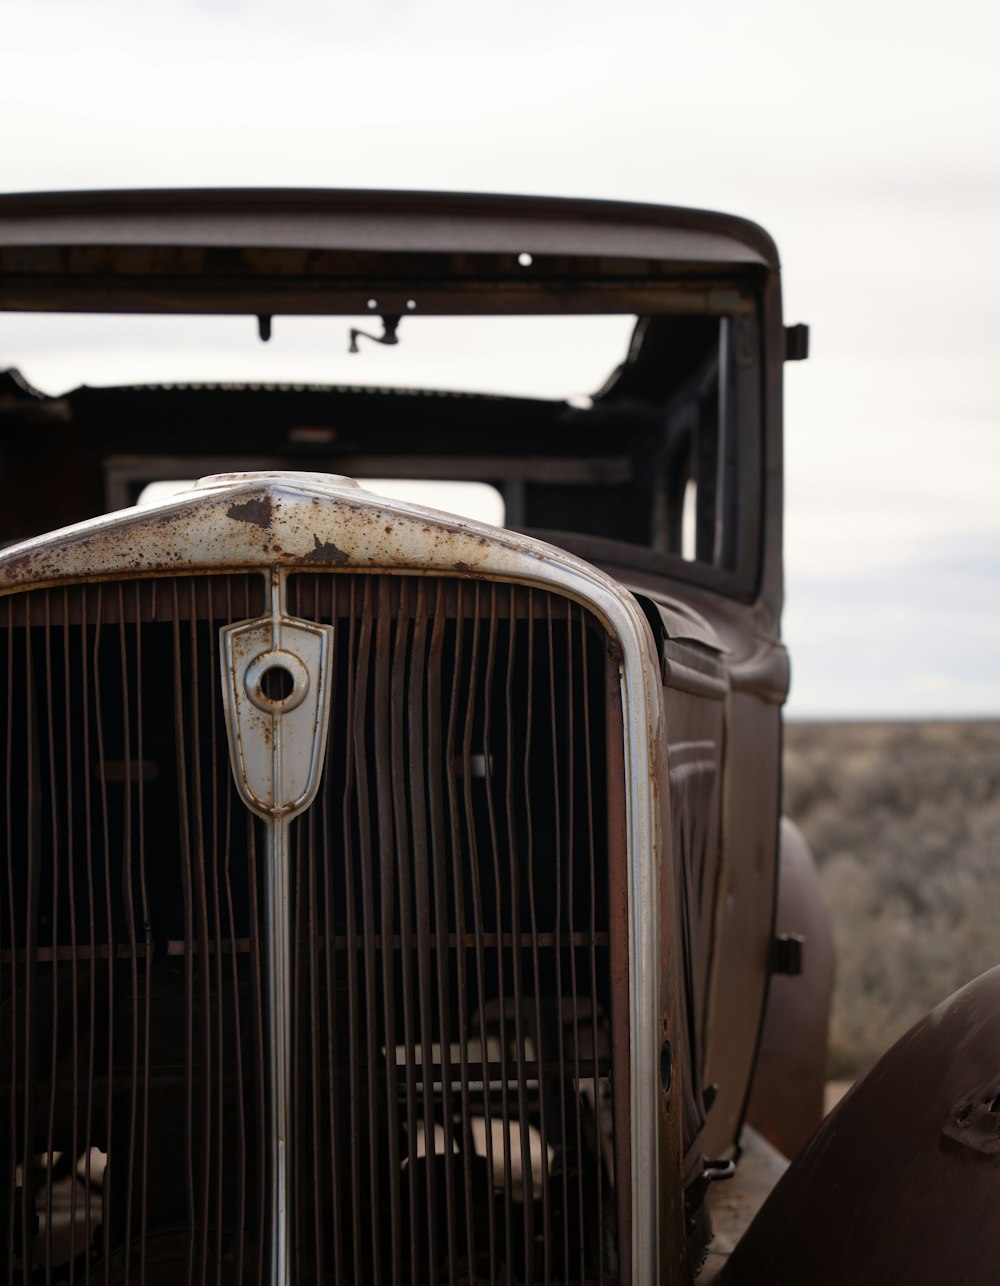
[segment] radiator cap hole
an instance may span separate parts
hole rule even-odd
[[[282,702],[289,697],[294,689],[294,679],[289,670],[280,664],[276,664],[265,671],[261,679],[261,692],[271,702]]]
[[[272,714],[286,713],[298,707],[305,698],[310,686],[309,674],[303,662],[293,654],[280,649],[260,654],[247,668],[244,684],[248,697],[257,708]]]

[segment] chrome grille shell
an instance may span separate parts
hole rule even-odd
[[[663,902],[664,884],[659,875],[662,800],[656,789],[655,768],[661,751],[662,709],[656,660],[644,618],[633,599],[609,578],[572,556],[527,538],[368,495],[351,482],[312,475],[240,475],[219,478],[156,511],[125,511],[6,551],[0,562],[0,591],[11,595],[31,586],[171,575],[271,568],[375,571],[388,576],[411,572],[463,579],[470,577],[536,587],[579,604],[598,619],[610,638],[621,689],[627,866],[631,1198],[631,1278],[636,1281],[653,1281],[659,1268],[659,1236],[683,1238],[683,1227],[669,1228],[659,1219],[658,1176],[671,1157],[650,1158],[650,1141],[674,1151],[662,1128],[657,1076],[663,1021],[659,992],[661,964],[657,909]]]

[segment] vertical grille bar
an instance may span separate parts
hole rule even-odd
[[[370,1259],[373,1277],[377,1279],[381,1272],[381,1234],[378,1178],[379,1156],[379,1130],[374,1126],[378,1119],[378,1091],[377,1082],[379,1041],[376,965],[375,899],[368,763],[367,728],[374,615],[371,582],[367,580],[364,585],[355,696],[354,719],[356,805],[360,839],[358,853],[362,904],[365,1016],[367,1087],[370,1211]]]
[[[13,834],[14,800],[12,774],[14,731],[14,686],[15,664],[12,600],[8,599],[6,607],[7,661],[6,686],[5,768],[5,877],[9,920],[5,926],[11,959],[9,974],[10,997],[7,1005],[9,1012],[7,1077],[9,1081],[9,1093],[3,1161],[4,1165],[5,1201],[0,1210],[4,1215],[5,1242],[11,1248],[6,1258],[6,1279],[8,1286],[13,1286],[14,1249],[17,1232],[17,1211],[14,1198],[16,1188],[18,1120],[16,1090],[18,1079],[18,1042],[17,1009],[18,976],[17,963],[20,936],[18,929],[14,875],[14,851]]]
[[[67,889],[69,917],[71,1013],[71,1096],[70,1155],[74,1163],[80,1154],[79,1114],[80,1031],[79,978],[77,955],[78,940],[75,873],[77,869],[76,852],[74,843],[76,812],[74,805],[75,759],[71,703],[69,697],[72,687],[71,648],[63,646],[63,702],[64,716],[63,737],[66,751],[64,785],[66,808]],[[78,1240],[77,1222],[78,1188],[74,1175],[70,1185],[70,1201],[69,1260],[72,1265],[76,1261]],[[68,621],[69,590],[64,590],[62,596],[63,620]],[[84,1225],[90,1227],[89,1197],[84,1208]],[[11,624],[9,620],[7,633],[10,639]]]
[[[93,1149],[91,1142],[93,1136],[95,1091],[95,1059],[98,964],[95,951],[97,945],[96,886],[94,876],[93,837],[94,833],[91,744],[91,706],[89,676],[89,614],[91,596],[86,590],[82,596],[79,642],[80,665],[79,680],[83,737],[82,752],[86,866],[87,942],[91,955],[87,969],[89,1030],[87,1034],[87,1081],[84,1120],[84,1185],[86,1209],[85,1231],[89,1242],[89,1231],[95,1216],[93,1209]],[[84,1278],[88,1284],[91,1278],[91,1256],[84,1253]],[[27,648],[31,629],[25,619],[25,644]],[[26,618],[31,605],[29,599],[25,604]]]
[[[53,869],[51,915],[53,924],[57,924],[59,916],[59,871],[61,863],[58,818],[55,757],[53,673],[50,602],[47,596],[43,605],[44,638],[45,694],[45,721],[46,729],[49,808],[53,835],[51,858]],[[45,1283],[51,1282],[53,1201],[51,1160],[54,1152],[54,1133],[56,1066],[59,1043],[59,973],[54,969],[52,986],[51,1045],[49,1070],[50,1090],[48,1100],[45,1156],[49,1159],[45,1172],[44,1212],[45,1232]]]
[[[432,877],[428,850],[425,790],[426,774],[424,736],[424,691],[426,644],[426,620],[423,614],[426,586],[420,581],[416,587],[415,621],[409,670],[407,762],[400,758],[395,775],[408,779],[412,833],[419,992],[421,1063],[423,1087],[424,1131],[428,1232],[428,1269],[433,1281],[439,1274],[439,1175],[437,1145],[437,1115],[430,1067],[441,1063],[442,1089],[451,1057],[442,1027],[435,1030],[431,933]],[[445,1224],[452,1220],[453,1168],[451,1155],[445,1149],[440,1163],[446,1210]],[[401,639],[398,645],[401,658],[403,650]],[[440,1055],[435,1058],[435,1045]]]
[[[255,1160],[257,1179],[257,1198],[253,1221],[256,1231],[255,1257],[257,1286],[263,1286],[266,1268],[265,1249],[265,1214],[267,1196],[266,1151],[266,1102],[263,1090],[265,1071],[267,1064],[264,989],[264,972],[260,934],[251,931],[250,940],[254,1025],[254,1071],[257,1091],[255,1095]],[[251,929],[261,923],[261,911],[258,891],[261,880],[257,831],[248,825],[249,890],[251,911],[250,920]]]
[[[112,865],[112,837],[110,831],[110,810],[108,794],[108,769],[105,742],[105,713],[102,680],[103,651],[105,634],[105,586],[97,586],[95,596],[95,624],[91,676],[94,698],[100,830],[98,850],[101,861],[103,904],[99,907],[103,915],[103,934],[107,944],[107,966],[105,970],[105,988],[102,1002],[107,1021],[103,1108],[105,1152],[110,1160],[115,1153],[113,1084],[114,1052],[116,1021],[115,1004],[116,982],[114,962],[117,955]],[[105,1165],[103,1183],[101,1187],[102,1209],[102,1224],[107,1224],[111,1200],[116,1195],[113,1182],[115,1165]],[[96,1024],[92,1019],[93,1043],[96,1043]],[[101,1279],[106,1282],[108,1274],[106,1265]]]
[[[184,1090],[184,1145],[188,1230],[188,1247],[186,1273],[188,1284],[192,1283],[194,1275],[194,1242],[196,1233],[195,1196],[195,1157],[193,1131],[194,1053],[193,912],[191,890],[191,857],[190,810],[187,792],[187,742],[184,715],[184,692],[182,662],[182,644],[179,590],[176,582],[173,586],[174,710],[178,789],[180,868],[183,903],[184,980],[184,1045],[185,1067]]]
[[[335,853],[343,852],[341,844],[334,850],[335,834],[332,826],[330,791],[323,791],[319,801],[322,823],[322,853],[327,854],[323,881],[324,939],[328,948],[323,954],[325,969],[328,1071],[327,1076],[328,1096],[327,1101],[330,1168],[330,1191],[332,1199],[332,1229],[334,1276],[335,1286],[341,1286],[344,1279],[343,1179],[342,1170],[343,1147],[340,1123],[340,1092],[342,1081],[340,1058],[341,1042],[338,1033],[338,1014],[333,1004],[337,991],[337,978],[343,971],[335,951],[328,949],[336,935],[333,895],[333,866],[336,861]],[[329,581],[330,607],[329,615],[335,623],[340,621],[338,580]],[[342,647],[339,628],[334,630],[332,672],[339,674],[341,652],[350,650]],[[314,612],[319,613],[319,586],[314,582]],[[317,1128],[315,1144],[318,1157],[321,1150],[321,1140]]]
[[[150,1074],[151,1030],[153,1011],[152,970],[150,966],[154,953],[150,903],[145,851],[146,833],[145,788],[143,769],[145,761],[143,694],[144,683],[142,629],[136,629],[134,637],[135,655],[135,677],[137,784],[137,828],[140,894],[146,956],[142,1050],[143,1081],[142,1086],[142,1135],[140,1144],[139,1221],[139,1243],[144,1246],[147,1232],[149,1151]],[[126,1219],[126,1261],[131,1261],[131,1207]],[[133,593],[133,608],[136,621],[141,619],[140,587],[135,585]],[[133,1193],[133,1178],[131,1168],[128,1182],[130,1201]],[[126,753],[127,779],[131,778],[131,763]],[[144,1275],[140,1270],[140,1282]],[[130,869],[128,879],[132,879]]]
[[[580,1020],[576,965],[576,949],[574,930],[574,874],[576,865],[574,821],[575,817],[574,800],[575,749],[573,628],[574,609],[570,606],[565,631],[565,667],[563,676],[566,694],[566,793],[567,834],[566,893],[568,953],[570,969],[570,986],[572,1038],[571,1042],[574,1073],[574,1091],[573,1096],[576,1155],[579,1159],[577,1170],[577,1240],[579,1252],[579,1280],[586,1280],[585,1245],[586,1228],[583,1195],[584,1155],[581,1114],[582,1086],[580,1070]],[[592,1036],[596,1036],[596,1012],[591,1025]],[[592,1052],[592,1057],[596,1056],[596,1047]]]
[[[565,1067],[562,998],[564,994],[562,980],[562,965],[563,945],[561,936],[563,912],[563,827],[560,764],[560,740],[556,702],[556,645],[553,628],[552,601],[546,597],[547,656],[549,685],[548,694],[551,736],[552,783],[554,814],[555,893],[554,960],[557,1013],[556,1021],[559,1068]],[[570,1254],[568,1209],[569,1197],[567,1169],[564,1156],[560,1168],[562,1208],[563,1256],[563,1280],[568,1283]],[[565,1154],[566,1109],[564,1080],[561,1075],[558,1079],[558,1117],[557,1146]],[[539,1050],[539,1058],[545,1060],[548,1050]]]
[[[587,871],[589,878],[589,924],[590,940],[588,954],[590,998],[593,1032],[592,1046],[593,1066],[592,1083],[595,1149],[602,1161],[606,1161],[603,1121],[601,1084],[598,1073],[598,1042],[595,1017],[598,1009],[597,960],[596,951],[596,911],[598,891],[596,875],[590,698],[588,686],[585,682],[582,686],[582,714],[583,731],[581,739],[584,753],[587,788],[586,834],[587,838]],[[604,1198],[605,1178],[603,1164],[595,1168],[595,1185],[594,1196],[598,1227],[603,1235],[605,1224]],[[579,634],[582,672],[588,674],[588,635],[585,615],[582,608],[579,613]],[[598,1285],[603,1286],[606,1256],[603,1252],[597,1259]]]
[[[421,582],[422,621],[430,621],[430,637],[427,660],[426,705],[427,725],[427,776],[429,811],[429,845],[434,887],[433,928],[436,941],[440,943],[449,933],[447,864],[449,859],[444,812],[443,764],[440,750],[443,744],[442,714],[443,708],[442,673],[446,621],[444,597],[440,583],[433,588],[433,607],[428,606],[431,595]],[[445,1158],[447,1259],[449,1286],[455,1286],[458,1279],[459,1237],[464,1232],[466,1239],[466,1261],[470,1266],[475,1263],[470,1222],[459,1228],[460,1211],[455,1187],[459,1179],[452,1159],[457,1148],[462,1154],[462,1175],[467,1192],[471,1185],[469,1151],[460,1128],[456,1142],[456,1115],[453,1084],[453,1054],[450,1040],[441,1040],[443,1137]],[[441,1032],[450,1034],[452,1030],[451,984],[448,953],[438,949],[435,953],[437,989]],[[469,1210],[469,1202],[461,1202],[461,1208]]]
[[[618,1241],[621,1281],[631,1282],[631,1186],[628,1177],[631,1163],[629,1126],[630,1094],[628,1047],[627,987],[619,985],[612,988],[612,1064],[614,1136],[614,1170],[619,1234]],[[606,735],[606,789],[608,804],[607,830],[609,851],[625,853],[624,741],[616,733],[622,722],[620,681],[614,669],[607,667],[605,685],[606,703],[609,714]],[[611,921],[610,928],[611,974],[613,982],[628,980],[628,874],[625,861],[609,865]]]
[[[306,878],[308,882],[308,925],[302,949],[309,954],[309,1029],[310,1057],[309,1061],[310,1117],[313,1138],[311,1175],[312,1193],[314,1259],[316,1279],[321,1282],[325,1277],[325,1252],[323,1243],[320,1194],[322,1190],[322,1152],[316,1141],[316,1133],[322,1130],[321,1104],[323,1093],[323,1070],[321,1057],[322,1033],[319,1005],[319,953],[320,935],[316,862],[307,859],[308,865]],[[306,820],[309,852],[315,852],[316,844],[317,817],[315,810],[310,810]],[[296,870],[300,867],[302,859],[296,860]],[[297,1166],[297,1173],[303,1172]]]
[[[5,1214],[5,1242],[11,1249],[7,1256],[6,1275],[8,1286],[13,1284],[15,1240],[18,1234],[17,1209],[14,1198],[16,1189],[18,1124],[17,1098],[19,1037],[18,1032],[18,957],[20,937],[16,908],[17,902],[14,868],[14,839],[13,835],[14,801],[13,775],[14,715],[15,637],[13,623],[13,602],[8,598],[6,615],[7,651],[5,755],[5,870],[8,914],[7,928],[11,963],[9,970],[10,979],[8,1056],[9,1100],[4,1143],[5,1203],[0,1208]]]
[[[487,623],[487,639],[483,688],[486,695],[483,705],[482,756],[489,844],[494,885],[494,893],[498,1004],[497,1020],[500,1050],[502,1156],[505,1245],[505,1262],[508,1272],[514,1271],[512,1191],[513,1184],[511,1150],[509,1087],[507,1059],[507,990],[505,986],[503,933],[502,898],[496,817],[492,786],[492,772],[493,756],[490,738],[492,702],[489,695],[493,687],[498,627],[496,584],[488,586],[490,610]],[[477,621],[480,617],[479,588],[477,584]]]
[[[385,1043],[385,1097],[388,1128],[385,1139],[390,1174],[400,1173],[399,1133],[391,1127],[396,1114],[397,1080],[394,1035],[396,1030],[394,962],[392,953],[384,948],[394,932],[397,897],[400,902],[400,915],[406,914],[407,893],[396,887],[397,852],[401,869],[406,860],[407,842],[405,818],[401,818],[397,787],[401,774],[392,771],[391,756],[394,750],[403,696],[391,645],[392,616],[388,608],[388,585],[383,581],[378,588],[378,617],[375,642],[375,692],[374,701],[376,781],[382,942],[381,956]],[[398,1184],[389,1184],[389,1219],[391,1280],[399,1281],[401,1235],[400,1194]],[[409,954],[404,956],[403,996],[408,1018],[409,1010],[406,969]],[[397,629],[405,631],[409,622],[401,617]],[[408,1053],[412,1048],[410,1033],[405,1041]],[[377,1050],[369,1049],[369,1057],[374,1063]],[[397,652],[402,655],[402,646],[397,639]],[[390,709],[393,716],[390,729]]]
[[[478,1042],[481,1058],[483,1092],[485,1150],[489,1175],[496,1174],[491,1098],[488,1088],[490,1081],[490,1062],[486,1024],[486,994],[484,984],[484,933],[478,838],[472,791],[472,741],[476,704],[476,685],[470,678],[477,673],[480,656],[480,582],[475,582],[472,589],[473,607],[470,629],[471,642],[468,646],[470,672],[465,701],[462,747],[463,817],[465,829],[465,848],[472,902],[475,952],[475,972],[479,1020]],[[489,1242],[489,1269],[491,1286],[496,1286],[497,1244],[495,1202],[490,1201],[488,1208]],[[468,596],[467,586],[460,582],[458,586],[460,619],[464,619],[466,600]],[[457,648],[456,677],[460,674],[462,654]]]
[[[125,1256],[128,1262],[131,1250],[134,1181],[135,1141],[139,1103],[138,1085],[140,1045],[139,1036],[139,976],[133,888],[132,747],[132,723],[131,714],[132,686],[129,681],[129,662],[126,636],[123,586],[119,584],[113,588],[116,598],[120,671],[123,784],[122,849],[123,887],[128,956],[131,1028],[130,1051],[130,1099],[128,1111],[127,1155],[126,1166]],[[48,1272],[52,1257],[50,1244],[45,1257]],[[53,858],[57,852],[57,844],[53,842]],[[53,1091],[56,1083],[53,1070]]]
[[[452,680],[450,686],[443,772],[447,783],[450,853],[457,946],[457,1005],[460,1076],[463,1176],[465,1187],[465,1217],[469,1276],[477,1274],[482,1243],[482,1229],[476,1229],[471,1194],[474,1184],[472,1108],[470,1090],[471,1067],[470,1000],[464,885],[461,861],[461,820],[454,767],[457,756],[457,726],[461,673],[458,657],[462,656],[463,618],[460,610],[456,613],[454,650],[452,657]],[[490,1263],[495,1261],[495,1236],[492,1208],[487,1213]],[[462,605],[462,586],[458,587],[460,609]]]
[[[206,772],[209,820],[206,871],[206,932],[211,931],[213,949],[204,962],[206,973],[211,970],[210,985],[214,992],[214,1020],[211,1035],[215,1042],[215,1065],[218,1069],[211,1083],[213,1122],[214,1129],[210,1140],[213,1163],[215,1198],[212,1210],[215,1246],[215,1284],[222,1286],[224,1243],[224,1177],[226,1161],[224,1130],[225,1046],[223,984],[224,962],[220,883],[219,872],[228,866],[228,838],[221,815],[219,769],[227,748],[224,740],[220,743],[218,730],[219,714],[216,702],[210,698],[221,689],[217,649],[211,648],[208,652],[207,688],[205,706],[208,725],[208,751]],[[217,614],[213,584],[209,581],[206,587],[208,620],[214,620]],[[234,1022],[238,1022],[238,997],[234,995],[232,1005]]]
[[[309,1033],[309,1003],[305,993],[308,985],[308,958],[311,953],[311,945],[307,935],[306,922],[308,912],[305,884],[308,877],[306,864],[302,860],[301,848],[308,839],[300,828],[288,840],[291,862],[291,878],[293,882],[292,921],[290,926],[289,951],[292,957],[291,988],[292,1013],[289,1019],[291,1031],[291,1061],[293,1068],[302,1065]],[[303,1159],[300,1147],[298,1164],[293,1165],[288,1176],[288,1195],[295,1234],[292,1239],[292,1281],[305,1280],[305,1269],[311,1241],[307,1228],[308,1180],[304,1184],[300,1166]],[[306,1121],[305,1096],[308,1091],[308,1083],[303,1075],[293,1073],[288,1090],[291,1102],[291,1119],[295,1137],[302,1138]],[[278,905],[278,915],[285,910]]]
[[[527,707],[526,740],[523,770],[523,807],[527,819],[526,834],[527,884],[529,903],[532,965],[535,1001],[533,1005],[535,1024],[535,1061],[541,1061],[543,1047],[541,1005],[538,1000],[545,990],[541,979],[534,860],[535,847],[534,828],[531,823],[531,777],[533,738],[536,721],[534,715],[534,696],[537,670],[535,661],[536,633],[534,627],[536,596],[534,591],[528,591]],[[546,1094],[543,1086],[539,1098],[540,1143],[542,1158],[543,1249],[545,1286],[550,1286],[552,1278],[552,1231],[551,1198],[548,1164],[549,1136],[546,1117]]]
[[[37,897],[38,861],[35,808],[36,742],[33,710],[28,709],[25,752],[27,783],[27,796],[24,802],[27,824],[26,849],[26,913],[25,938],[27,952],[24,982],[24,1022],[23,1026],[24,1106],[23,1145],[21,1156],[21,1254],[24,1261],[30,1256],[34,1232],[33,1219],[35,1211],[34,1122],[34,1068],[31,1014],[37,971]],[[24,671],[26,700],[33,703],[34,691],[34,668],[31,645],[31,604],[27,604],[25,663]]]
[[[363,1253],[361,1205],[362,1193],[362,1140],[361,1071],[364,1061],[360,1045],[358,958],[358,936],[355,916],[356,896],[354,865],[347,859],[353,848],[352,805],[355,770],[354,754],[357,696],[354,676],[357,642],[358,595],[356,581],[351,580],[348,622],[348,663],[344,682],[347,689],[345,719],[348,734],[345,738],[345,763],[342,808],[343,823],[342,844],[345,900],[344,914],[347,939],[347,1003],[349,1023],[350,1145],[352,1168],[350,1190],[351,1196],[352,1270],[359,1275],[364,1259]],[[336,998],[334,993],[328,999],[331,1025],[337,1019],[333,1008]]]
[[[513,1009],[516,1065],[524,1247],[523,1280],[530,1286],[534,1283],[534,1187],[532,1146],[527,1098],[526,1051],[527,1029],[526,1025],[520,903],[519,828],[517,824],[514,799],[515,777],[512,768],[514,761],[514,721],[508,717],[506,721],[504,748],[506,764],[504,796],[507,834],[510,922],[514,947],[512,954]],[[514,709],[514,683],[517,630],[517,592],[512,585],[508,591],[508,636],[507,661],[504,678],[504,706],[507,711]]]
[[[198,1079],[200,1130],[200,1208],[198,1214],[196,1256],[196,1279],[200,1286],[205,1286],[208,1255],[212,1164],[211,1154],[213,1066],[210,932],[207,894],[203,796],[204,780],[201,752],[201,738],[196,735],[191,740],[191,800],[194,822],[191,854],[193,861],[192,878],[198,947],[196,967],[201,1016],[198,1047],[201,1057],[201,1073]],[[188,628],[190,675],[188,698],[190,727],[197,728],[202,704],[198,658],[198,634],[195,584],[189,586],[190,615]],[[211,703],[216,694],[214,690],[209,697]]]

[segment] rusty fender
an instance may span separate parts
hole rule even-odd
[[[1000,1275],[997,1250],[1000,1245],[1000,970],[999,966],[976,979],[931,1012],[894,1045],[830,1115],[785,1174],[741,1240],[720,1279],[727,1286],[803,1286],[872,1286],[906,1282],[908,1286],[994,1286]]]
[[[775,930],[778,935],[799,935],[804,938],[801,973],[795,976],[773,975],[770,980],[765,1020],[746,1120],[788,1158],[796,1156],[823,1119],[829,1021],[833,987],[835,955],[831,923],[812,853],[798,828],[788,818],[781,818],[779,876]]]

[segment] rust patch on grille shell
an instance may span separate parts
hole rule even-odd
[[[349,560],[350,555],[331,541],[321,541],[318,536],[314,536],[314,550],[303,557],[303,561],[314,562],[326,565],[341,566],[347,564]]]
[[[228,517],[233,520],[251,523],[265,529],[270,527],[273,509],[271,499],[268,494],[258,498],[252,498],[242,503],[234,503],[226,511]]]

